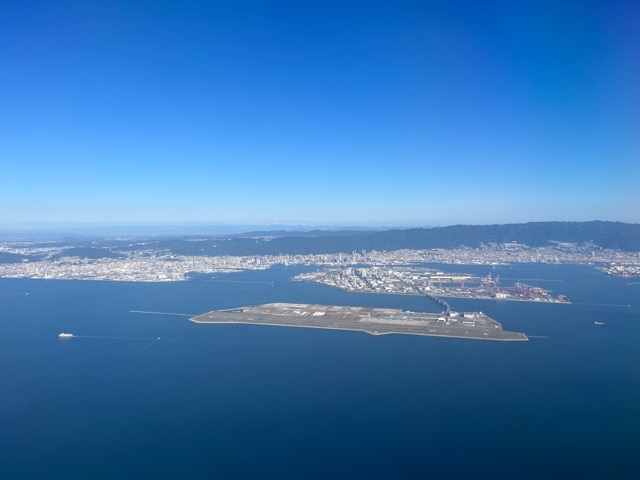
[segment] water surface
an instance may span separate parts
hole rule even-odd
[[[131,314],[130,309],[195,314],[214,309],[277,301],[372,306],[438,312],[439,305],[420,297],[350,293],[288,280],[304,269],[278,267],[268,271],[198,277],[189,282],[156,284],[78,281],[0,280],[0,477],[4,479],[59,478],[402,478],[639,478],[640,429],[640,288],[585,266],[518,265],[497,268],[458,266],[441,268],[518,279],[567,295],[576,304],[562,305],[451,299],[453,309],[483,311],[502,323],[505,329],[549,338],[510,343],[396,335],[377,337],[358,332],[242,325],[196,325],[179,316]],[[120,337],[58,339],[63,331],[86,337]]]

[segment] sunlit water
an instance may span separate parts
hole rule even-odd
[[[304,268],[275,268],[269,271],[199,277],[189,282],[158,284],[72,281],[0,280],[0,478],[120,479],[125,478],[557,478],[640,478],[640,285],[607,276],[588,266],[518,266],[497,268],[441,266],[447,270],[499,275],[507,282],[519,279],[565,295],[576,304],[560,305],[451,299],[454,310],[481,310],[502,323],[505,329],[545,337],[525,342],[496,342],[397,335],[373,336],[357,332],[241,325],[197,325],[180,316],[133,314],[131,310],[197,314],[210,310],[279,301],[394,307],[412,310],[439,311],[438,305],[424,298],[350,293],[288,280]],[[58,339],[59,332],[71,332],[80,338]]]

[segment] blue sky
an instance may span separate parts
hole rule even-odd
[[[496,2],[325,1],[321,2],[237,1],[198,2],[178,1],[27,1],[0,2],[0,225],[179,222],[425,225],[595,219],[640,222],[640,69],[640,3],[632,0]]]

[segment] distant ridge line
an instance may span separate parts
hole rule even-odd
[[[344,231],[311,230],[306,232],[296,231],[279,231],[251,232],[243,234],[211,235],[138,236],[136,242],[128,238],[96,237],[75,240],[65,244],[61,241],[43,242],[38,246],[63,247],[64,251],[57,256],[79,256],[85,258],[121,257],[129,252],[144,250],[166,251],[176,255],[195,256],[232,256],[332,254],[367,251],[423,250],[438,248],[447,249],[465,247],[476,248],[484,244],[504,244],[514,242],[532,247],[552,246],[556,242],[591,244],[594,250],[600,248],[615,249],[627,252],[640,252],[640,224],[603,221],[583,222],[533,222],[517,224],[471,225],[456,225],[441,227],[395,228],[386,230]],[[0,252],[0,263],[14,263],[39,260],[37,255],[28,256],[16,253]]]
[[[327,234],[312,236],[303,236],[298,232],[294,232],[274,238],[267,242],[256,244],[254,239],[242,238],[235,238],[222,245],[229,254],[269,254],[288,253],[292,254],[333,253],[365,250],[387,250],[474,247],[489,243],[506,243],[515,242],[534,247],[549,245],[554,241],[559,242],[580,243],[591,242],[599,247],[617,249],[625,251],[640,251],[640,224],[600,221],[588,222],[532,222],[520,224],[486,225],[457,225],[442,227],[395,229],[380,231],[368,231],[345,234]]]

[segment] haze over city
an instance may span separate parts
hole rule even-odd
[[[556,220],[603,220],[640,222],[640,165],[637,126],[640,120],[638,3],[629,1],[572,2],[313,2],[8,2],[1,3],[0,108],[0,223],[6,226],[192,222],[339,225],[444,225]]]

